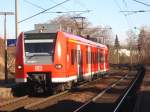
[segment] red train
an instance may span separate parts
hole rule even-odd
[[[93,78],[103,74],[109,69],[108,60],[108,50],[107,46],[94,42],[91,41],[78,36],[59,31],[60,32],[54,33],[41,33],[37,32],[27,33],[21,33],[19,37],[18,38],[16,49],[16,82],[19,83],[30,83],[33,88],[38,91],[47,90],[50,88],[57,88],[64,89],[69,88],[73,85],[71,84],[77,83],[80,81],[93,79]]]

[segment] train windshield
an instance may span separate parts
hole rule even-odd
[[[32,34],[25,34],[25,55],[26,59],[25,57],[25,62],[29,64],[49,64],[53,63],[54,59],[54,50],[55,46],[56,34],[42,33],[36,33]]]

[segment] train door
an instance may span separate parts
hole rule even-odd
[[[79,81],[83,80],[83,60],[81,46],[79,45],[77,45],[77,67],[78,71],[77,69],[78,73],[78,81]]]

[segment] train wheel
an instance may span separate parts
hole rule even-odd
[[[65,84],[56,84],[58,85],[54,85],[54,87],[52,89],[52,93],[55,94],[56,94],[60,92],[65,91]]]
[[[60,88],[59,86],[61,92],[64,91],[65,91],[65,84],[60,84]]]
[[[73,82],[71,81],[66,83],[66,87],[65,88],[69,90],[70,89],[72,88],[73,84]]]
[[[92,77],[91,75],[88,79],[89,83],[90,82],[92,81]]]

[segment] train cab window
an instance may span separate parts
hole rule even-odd
[[[56,32],[55,34],[53,33],[54,34],[46,33],[28,33],[23,36],[25,36],[24,38],[25,42],[24,40],[25,50],[25,62],[29,64],[31,63],[42,64],[50,64],[54,62],[54,52],[55,44],[56,36]]]

